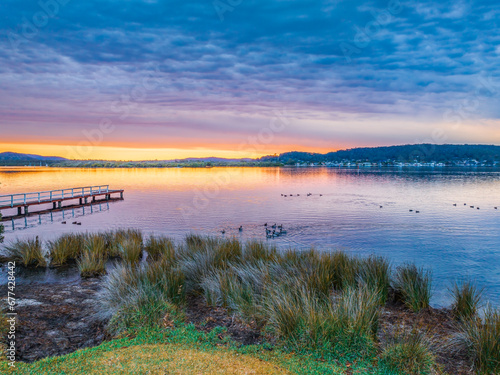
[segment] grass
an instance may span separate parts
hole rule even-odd
[[[185,277],[169,260],[163,260],[150,264],[146,264],[140,267],[129,264],[119,265],[109,273],[104,282],[103,289],[100,293],[101,309],[100,314],[103,319],[110,319],[109,329],[115,333],[119,333],[144,327],[155,327],[167,312],[180,318],[178,307],[182,306],[186,299]]]
[[[415,330],[410,333],[398,334],[390,344],[385,348],[381,354],[381,367],[385,368],[390,373],[395,374],[418,375],[425,375],[432,374],[436,366],[435,358],[431,350],[431,341],[423,334]]]
[[[66,264],[72,261],[76,261],[83,251],[84,250],[85,240],[87,236],[84,234],[75,234],[71,233],[69,234],[65,234],[53,241],[49,241],[48,246],[51,262],[49,263],[53,266],[61,266]]]
[[[6,247],[7,257],[10,260],[21,263],[24,267],[44,267],[47,265],[47,261],[44,255],[41,242],[37,235],[36,239],[18,240],[11,245]]]
[[[99,234],[87,236],[84,243],[84,249],[77,261],[77,265],[81,276],[86,278],[100,276],[106,273],[106,242],[104,237]]]
[[[108,322],[108,331],[119,338],[93,349],[88,349],[60,358],[50,359],[19,367],[42,375],[51,366],[60,373],[70,373],[78,367],[101,373],[140,373],[146,368],[151,373],[168,370],[174,373],[208,373],[266,373],[268,364],[279,373],[316,374],[427,374],[435,365],[427,339],[419,334],[398,337],[380,353],[377,337],[381,307],[387,300],[391,283],[399,298],[414,312],[429,307],[431,284],[430,273],[411,264],[397,268],[393,277],[390,263],[383,257],[356,258],[344,252],[322,253],[314,250],[278,252],[276,248],[254,241],[243,244],[237,240],[189,235],[180,245],[164,237],[149,237],[143,247],[141,232],[129,230],[86,235],[77,261],[83,276],[99,275],[105,272],[105,261],[112,256],[121,258],[104,278],[99,296],[99,317]],[[222,328],[204,334],[186,323],[185,311],[187,298],[202,295],[208,304],[226,308],[229,315],[260,331],[264,341],[262,345],[241,347],[229,342]],[[498,312],[491,312],[483,319],[461,319],[461,337],[455,340],[471,354],[478,368],[490,369],[498,363]],[[53,244],[53,258],[59,264],[71,258],[71,253],[62,249],[73,240],[68,238]],[[143,249],[148,253],[147,262],[138,262]],[[250,367],[240,366],[237,357],[247,359]],[[457,296],[472,295],[461,287]],[[169,361],[176,356],[186,361]],[[80,247],[82,239],[74,239]],[[156,355],[146,355],[148,349]]]
[[[487,307],[483,318],[476,318],[464,319],[458,326],[459,332],[453,339],[452,344],[458,350],[465,350],[472,359],[478,373],[487,375],[500,373],[500,310]]]
[[[413,264],[406,264],[397,268],[397,269],[394,281],[394,288],[399,298],[408,308],[414,312],[418,312],[429,307],[430,306],[431,290],[431,273]]]
[[[462,283],[455,282],[451,290],[451,292],[453,299],[452,311],[456,319],[463,320],[472,319],[477,316],[477,312],[480,307],[483,293],[483,289],[477,287],[477,286],[472,280],[464,280]]]
[[[303,354],[299,353],[291,353],[276,346],[251,346],[239,347],[225,337],[225,331],[219,327],[207,333],[201,332],[191,325],[182,325],[181,327],[139,332],[131,338],[125,337],[106,342],[97,347],[84,349],[64,356],[45,359],[34,363],[16,363],[16,370],[9,369],[6,362],[0,362],[0,372],[6,374],[13,373],[21,375],[28,374],[46,375],[51,374],[167,374],[218,374],[245,375],[249,374],[270,375],[278,374],[327,375],[341,375],[354,371],[359,374],[383,375],[369,362],[352,362],[348,359],[335,360],[329,357],[323,357],[318,353]]]
[[[174,257],[175,249],[174,242],[170,238],[164,237],[156,237],[152,235],[147,240],[145,246],[145,250],[148,255],[148,258],[154,261],[160,260],[161,258],[166,257],[171,259]]]
[[[136,239],[131,239],[127,238],[122,240],[118,245],[118,251],[122,260],[132,265],[136,264],[140,261],[142,253],[142,241],[140,242]]]

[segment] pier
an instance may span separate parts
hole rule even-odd
[[[57,190],[6,195],[0,195],[0,211],[8,209],[13,209],[17,208],[17,215],[7,216],[3,217],[1,221],[5,221],[25,215],[26,216],[30,214],[29,207],[48,204],[52,204],[52,209],[46,209],[33,213],[47,212],[51,210],[60,210],[66,207],[62,203],[68,201],[79,200],[77,205],[74,201],[70,207],[81,206],[91,203],[114,200],[123,200],[123,196],[124,190],[110,190],[108,185],[95,186],[83,187]]]

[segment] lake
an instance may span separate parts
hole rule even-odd
[[[39,235],[45,241],[70,231],[94,231],[130,227],[142,229],[145,233],[164,234],[181,240],[189,231],[218,236],[235,236],[242,239],[258,239],[271,242],[281,248],[307,249],[311,247],[327,251],[339,249],[358,255],[378,254],[389,258],[395,266],[408,261],[433,269],[434,289],[433,306],[447,306],[450,302],[446,288],[457,278],[469,276],[486,288],[486,296],[497,306],[500,298],[500,211],[494,208],[500,205],[500,174],[498,170],[460,170],[438,169],[434,170],[346,169],[322,168],[260,168],[80,169],[0,169],[0,195],[96,185],[109,185],[113,189],[125,189],[124,200],[71,210],[56,213],[16,220],[12,229],[12,222],[5,222],[7,243],[17,238]],[[277,238],[266,239],[264,225],[283,224],[288,234]],[[80,221],[82,226],[71,225],[71,221]],[[4,215],[12,214],[13,210],[3,210]],[[69,220],[67,225],[60,224],[64,220]]]

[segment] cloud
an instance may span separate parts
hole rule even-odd
[[[497,108],[500,73],[498,62],[500,36],[494,32],[499,26],[500,15],[490,2],[410,2],[394,0],[357,3],[345,0],[323,0],[312,3],[305,0],[245,0],[225,12],[223,23],[211,1],[176,2],[172,1],[109,1],[43,0],[39,3],[4,0],[0,5],[0,12],[10,15],[0,20],[3,38],[0,42],[0,128],[14,140],[27,132],[44,140],[48,135],[76,141],[82,129],[92,129],[103,118],[111,118],[123,132],[109,136],[109,144],[140,140],[145,148],[152,140],[140,133],[146,128],[155,138],[169,132],[201,144],[225,137],[230,141],[259,132],[275,109],[290,108],[300,126],[291,128],[286,141],[299,143],[307,132],[308,139],[321,141],[357,123],[349,140],[353,146],[367,142],[371,137],[381,142],[411,142],[416,135],[429,136],[429,125],[444,122],[444,114],[471,101],[479,102],[461,118],[465,122],[475,119],[494,122],[500,115]],[[487,77],[497,89],[484,90],[479,77]],[[458,132],[449,137],[466,142],[469,132]],[[383,126],[383,121],[401,123],[400,129],[391,125]],[[374,118],[380,125],[376,129],[368,125]],[[345,55],[345,45],[352,49],[348,59]],[[307,126],[319,118],[322,125]],[[484,143],[492,141],[485,130]]]

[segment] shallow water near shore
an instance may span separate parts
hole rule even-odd
[[[188,232],[269,241],[282,249],[295,248],[300,250],[312,247],[327,251],[339,249],[361,256],[376,254],[385,256],[396,265],[409,261],[432,269],[434,282],[433,306],[448,306],[447,287],[457,278],[469,276],[486,288],[486,298],[496,305],[500,305],[500,211],[493,208],[500,206],[500,173],[496,170],[397,170],[383,169],[350,170],[327,168],[222,168],[200,169],[181,168],[163,169],[63,169],[38,168],[31,170],[0,170],[0,195],[107,184],[113,189],[125,189],[124,201],[104,203],[93,207],[78,208],[53,215],[33,216],[13,222],[5,222],[7,243],[18,238],[37,236],[44,240],[51,240],[63,233],[108,230],[120,228],[140,228],[146,234],[164,234],[181,241]],[[46,282],[75,277],[74,269],[67,272],[38,270],[34,275],[19,274],[20,278],[28,277],[30,282]],[[266,240],[264,223],[282,225],[288,234]],[[4,215],[14,214],[13,210],[3,210]],[[72,221],[82,222],[81,226],[71,225]]]

